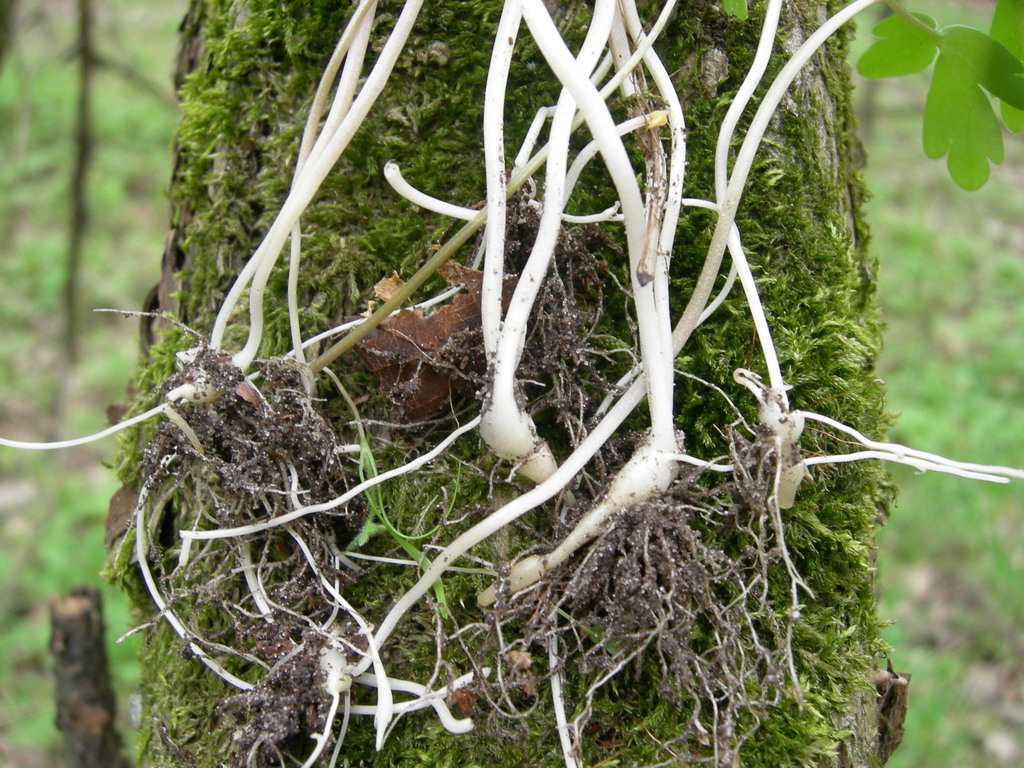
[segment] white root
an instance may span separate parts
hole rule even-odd
[[[793,506],[799,486],[807,475],[806,464],[800,455],[799,441],[806,421],[800,411],[791,412],[784,387],[765,387],[758,375],[746,369],[737,369],[733,375],[735,381],[750,390],[758,401],[759,422],[772,433],[775,439],[776,458],[778,469],[775,496],[780,509],[788,509]]]
[[[181,531],[179,535],[187,539],[206,539],[231,538],[248,535],[283,526],[304,516],[335,509],[368,490],[389,480],[414,471],[436,458],[459,437],[479,425],[479,416],[454,431],[430,451],[412,460],[406,464],[379,474],[361,483],[340,496],[326,502],[298,507],[289,512],[277,517],[272,517],[258,523],[231,528],[201,531]]]
[[[470,718],[459,719],[454,717],[446,704],[446,700],[451,692],[464,687],[473,681],[475,674],[469,673],[454,680],[451,685],[434,690],[414,682],[393,678],[388,679],[388,686],[396,691],[415,694],[418,698],[408,701],[398,702],[393,705],[393,712],[396,716],[430,707],[434,709],[441,723],[449,732],[457,734],[467,733],[473,729],[473,722]],[[379,676],[371,673],[363,673],[354,678],[354,682],[371,687],[378,687],[382,684]],[[361,705],[352,707],[353,714],[373,715],[376,711],[376,707]],[[486,667],[481,670],[484,676],[488,676],[490,670]]]
[[[431,196],[413,187],[403,176],[397,162],[391,160],[386,163],[383,170],[385,179],[397,193],[411,202],[425,209],[441,215],[461,220],[470,221],[478,215],[479,211],[455,205]]]
[[[622,510],[636,505],[664,493],[679,472],[675,455],[659,450],[648,439],[634,454],[616,476],[600,501],[588,511],[569,535],[549,555],[525,557],[514,566],[509,576],[508,583],[510,592],[517,592],[538,582],[547,573],[564,562],[583,546],[604,531],[610,518]],[[478,596],[478,604],[483,607],[493,604],[497,595],[497,586],[492,586]]]
[[[216,660],[209,655],[204,649],[191,639],[192,634],[165,601],[153,576],[148,561],[149,554],[148,532],[145,514],[145,507],[148,497],[148,487],[144,486],[140,493],[135,512],[135,552],[141,574],[152,599],[158,610],[167,622],[182,639],[187,642],[190,649],[207,667],[226,682],[243,691],[251,690],[253,685],[229,672]],[[171,453],[162,462],[165,467],[178,457]]]
[[[321,133],[296,179],[286,201],[263,241],[241,272],[219,311],[211,337],[211,347],[219,348],[245,286],[250,288],[249,306],[250,314],[249,336],[243,349],[234,355],[234,362],[245,371],[255,358],[262,340],[264,291],[272,269],[285,243],[302,214],[311,202],[320,186],[366,118],[388,80],[422,6],[422,0],[407,0],[391,34],[362,88],[333,131]],[[354,19],[342,36],[351,40],[362,29],[361,20]]]
[[[108,437],[136,424],[141,423],[164,412],[170,407],[170,403],[163,403],[137,416],[127,419],[101,431],[84,437],[52,442],[27,442],[0,438],[0,446],[8,447],[21,450],[56,450],[88,444]]]
[[[558,637],[557,632],[551,635],[549,642],[549,652],[548,656],[552,698],[552,702],[565,768],[580,768],[581,764],[576,755],[567,719],[564,692],[563,674],[559,667],[560,660],[558,645]],[[551,611],[552,621],[557,630],[557,608]]]
[[[880,459],[908,465],[922,471],[938,471],[967,478],[999,483],[1007,483],[1010,478],[1024,480],[1024,470],[1004,466],[955,461],[935,454],[915,449],[899,444],[872,440],[852,427],[820,414],[806,411],[800,411],[804,418],[822,423],[850,436],[870,450],[865,452],[808,459],[807,464],[837,463],[854,460],[850,457],[857,456],[866,459]]]
[[[519,473],[535,482],[544,482],[558,466],[546,442],[540,438],[531,419],[522,406],[515,375],[524,348],[528,319],[550,265],[562,221],[569,140],[572,132],[576,103],[570,91],[564,90],[554,111],[545,179],[545,201],[533,250],[520,276],[505,318],[499,323],[503,282],[505,210],[504,157],[500,110],[493,113],[486,136],[496,149],[493,160],[488,153],[488,201],[487,246],[481,301],[486,352],[493,366],[491,391],[484,405],[480,435],[497,456],[516,462]],[[579,55],[573,62],[576,72],[588,80],[606,43],[614,12],[614,3],[602,0],[596,4],[593,18]],[[488,98],[485,109],[504,102],[505,76],[514,41],[512,26],[520,26],[518,3],[505,7],[495,45],[494,60],[500,63],[499,76],[488,79]],[[528,12],[528,2],[521,12]]]
[[[517,463],[516,467],[519,474],[537,483],[542,482],[551,476],[557,468],[557,463],[547,443],[538,436],[533,421],[517,403],[514,395],[489,399],[490,405],[481,416],[480,435],[493,453],[500,457]]]

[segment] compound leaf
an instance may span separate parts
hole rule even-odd
[[[1024,70],[1024,64],[1000,43],[981,31],[961,25],[950,25],[940,30],[938,43],[942,58],[949,62],[958,78],[974,80],[996,97],[1018,109],[1024,109],[1024,79],[1017,75]]]
[[[746,20],[748,17],[748,7],[747,0],[724,0],[723,5],[725,12],[742,20]]]
[[[1019,59],[1024,60],[1024,0],[997,0],[990,33],[991,37],[1006,47],[1008,51]],[[1003,101],[1000,105],[1004,123],[1008,129],[1015,133],[1024,132],[1024,110],[1018,109]]]
[[[903,15],[895,15],[881,21],[871,32],[878,38],[862,55],[857,65],[858,71],[867,78],[884,78],[914,73],[927,68],[934,60],[935,66],[924,112],[923,140],[926,155],[934,160],[947,156],[947,166],[954,181],[964,189],[978,189],[986,183],[989,173],[988,162],[1001,163],[1003,158],[1001,126],[988,94],[1001,101],[1003,121],[1009,129],[1016,132],[1024,130],[1024,29],[1024,0],[998,0],[991,36],[971,27],[953,25],[937,28],[935,20],[924,14],[912,14],[917,24]]]
[[[935,32],[930,33],[895,14],[883,20],[872,29],[872,34],[879,38],[862,54],[857,64],[857,71],[866,78],[877,79],[909,74],[923,70],[935,59],[939,35]],[[936,20],[924,14],[913,14],[917,19],[932,30],[936,28]]]
[[[985,93],[978,84],[955,69],[955,62],[942,55],[936,65],[925,108],[923,138],[925,154],[932,159],[938,159],[948,154],[947,167],[952,178],[962,189],[975,190],[986,184],[989,174],[988,158],[998,165],[1003,159],[1003,145],[999,122]]]

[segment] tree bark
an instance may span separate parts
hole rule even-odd
[[[16,0],[12,0],[4,3],[0,8],[0,71],[2,69],[9,51],[17,5]]]
[[[702,701],[684,686],[666,689],[666,652],[649,649],[596,695],[583,746],[585,765],[615,759],[625,766],[696,760],[751,766],[807,765],[864,768],[882,763],[872,667],[884,649],[872,591],[874,529],[890,498],[884,473],[875,465],[847,464],[815,472],[784,519],[789,553],[812,594],[801,594],[799,618],[791,619],[788,575],[779,558],[765,555],[766,615],[753,619],[761,627],[790,627],[796,680],[775,681],[776,701],[739,710],[729,727],[702,737],[692,727],[716,707],[729,708],[728,695]],[[183,106],[171,193],[172,217],[158,305],[201,335],[208,333],[221,300],[287,196],[303,124],[317,80],[350,11],[338,3],[194,0],[182,29],[180,93]],[[873,260],[869,256],[846,57],[848,33],[840,32],[798,77],[778,112],[756,162],[738,219],[796,403],[842,420],[877,438],[887,417],[872,369],[879,343]],[[480,129],[483,88],[500,2],[428,2],[391,81],[367,121],[305,216],[300,297],[306,329],[322,329],[363,311],[376,283],[396,271],[407,278],[446,232],[435,217],[395,200],[380,171],[394,157],[411,183],[442,199],[468,206],[484,198]],[[299,706],[281,693],[245,702],[200,664],[166,623],[155,621],[143,652],[142,764],[185,766],[245,765],[246,725],[260,720],[254,709]],[[751,61],[759,32],[761,8],[741,23],[707,0],[683,0],[658,48],[684,101],[688,131],[687,195],[713,197],[713,155],[718,126]],[[345,758],[357,765],[553,765],[561,763],[548,693],[532,699],[525,683],[515,694],[528,715],[511,721],[480,700],[462,702],[477,724],[473,734],[451,735],[424,712],[405,717],[377,753],[368,719],[355,718],[345,742]],[[723,383],[749,418],[754,411],[732,384],[731,371],[750,366],[755,342],[744,302],[738,291],[684,351],[681,367],[702,380]],[[388,494],[394,524],[411,531],[460,463],[481,469],[460,474],[457,503],[471,514],[492,503],[484,448],[470,440],[456,450],[447,475],[395,482]],[[688,451],[704,457],[722,454],[722,426],[736,421],[735,413],[698,381],[679,378],[676,410]],[[513,71],[515,100],[506,113],[510,148],[522,138],[537,107],[555,103],[558,95],[544,63],[524,32]],[[200,484],[182,481],[155,509],[149,560],[171,574],[180,530],[192,527],[209,496]],[[219,643],[260,647],[216,614],[245,586],[204,562],[191,567],[192,583],[209,582],[221,596],[193,594],[178,606]],[[693,288],[714,223],[710,213],[687,211],[682,218],[673,261],[674,317]],[[172,327],[151,349],[139,376],[140,408],[154,403],[175,366],[174,352],[192,345],[188,334]],[[437,614],[424,608],[391,654],[400,654],[412,679],[426,680],[433,669]],[[268,287],[268,329],[261,355],[282,355],[289,347],[283,267]],[[790,53],[825,19],[822,4],[796,0],[786,5],[779,49]],[[306,701],[279,732],[278,745],[302,758],[322,718],[321,704]],[[347,355],[336,367],[353,392],[366,393],[362,416],[390,420],[389,406],[359,361]],[[130,534],[113,550],[111,572],[133,596],[141,617],[155,612],[136,571]],[[137,490],[146,480],[138,469],[147,447],[166,439],[153,424],[141,428],[120,461],[123,481]],[[376,586],[354,585],[345,594],[355,605],[376,606],[370,620],[378,622],[399,592],[396,580],[382,576]],[[628,312],[609,286],[600,329],[632,346]],[[737,528],[726,525],[700,527],[700,545],[742,559]],[[449,583],[448,605],[462,623],[474,622],[476,583]],[[558,3],[558,22],[581,38],[588,16],[585,4]],[[578,702],[597,672],[581,660],[566,669],[568,691]],[[318,391],[338,432],[351,438],[345,404],[327,388]],[[423,433],[385,427],[393,460],[419,443]],[[505,561],[523,545],[513,536],[483,550],[491,561]],[[835,440],[806,431],[804,453],[835,451]],[[597,260],[608,275],[615,274],[614,244],[596,245]],[[709,645],[699,621],[684,643]],[[595,185],[591,210],[600,210],[612,201]],[[378,51],[391,21],[376,28],[370,50]],[[551,408],[537,418],[541,429],[558,421]],[[239,348],[245,337],[228,334],[227,349]],[[739,656],[754,649],[738,640],[732,652]],[[535,523],[554,537],[559,523]],[[754,666],[759,685],[771,676]],[[777,52],[769,76],[784,63]],[[456,640],[447,645],[465,663]],[[399,3],[381,3],[397,15]]]
[[[105,649],[101,596],[97,589],[77,586],[65,597],[51,602],[51,648],[56,678],[57,724],[65,737],[66,767],[71,768],[115,768],[126,764],[122,756],[122,743],[116,728],[116,710]]]

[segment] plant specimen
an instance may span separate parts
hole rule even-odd
[[[677,6],[670,0],[649,20],[632,0],[596,0],[580,45],[572,51],[543,0],[505,0],[497,23],[483,95],[483,208],[470,209],[420,192],[402,176],[400,158],[381,168],[397,197],[462,223],[407,280],[381,275],[374,311],[305,340],[299,294],[304,213],[369,116],[406,46],[423,2],[407,0],[363,80],[378,3],[362,0],[353,11],[313,99],[287,197],[262,241],[224,296],[208,338],[196,335],[163,388],[163,401],[118,428],[167,417],[145,440],[135,518],[118,561],[136,563],[158,612],[210,671],[239,692],[222,706],[239,724],[236,763],[271,760],[298,734],[315,734],[303,765],[312,766],[334,741],[331,764],[337,763],[352,715],[371,716],[378,750],[401,715],[430,708],[451,733],[468,732],[476,695],[516,717],[515,691],[537,696],[538,675],[530,648],[544,648],[552,707],[565,766],[578,766],[595,693],[654,647],[674,698],[694,710],[684,737],[706,745],[715,764],[729,765],[773,705],[804,698],[793,642],[804,600],[815,597],[787,543],[788,512],[817,480],[813,467],[879,459],[996,483],[1024,477],[1020,470],[960,462],[879,440],[790,398],[791,384],[803,374],[784,365],[736,219],[765,135],[796,78],[833,33],[879,0],[855,0],[788,52],[745,125],[742,119],[767,74],[784,4],[767,0],[755,60],[718,128],[713,189],[703,198],[684,196],[688,158],[686,109],[657,45]],[[942,28],[895,5],[900,15],[878,27],[882,40],[863,66],[878,75],[893,74],[893,40],[912,48],[915,66],[938,56],[936,101],[960,95],[974,103],[982,86],[1013,108],[1024,108],[1017,57],[987,34]],[[385,482],[408,474],[426,478],[463,437],[475,433],[510,476],[504,503],[485,510],[464,508],[454,484],[419,509],[421,526],[406,532],[392,522]],[[337,367],[353,349],[380,375],[382,391],[407,418],[430,419],[450,408],[452,394],[479,398],[478,412],[399,462],[400,450],[365,425]],[[704,328],[717,322],[738,281],[759,354],[717,381],[698,380],[683,361]],[[548,65],[559,90],[558,103],[541,107],[511,165],[506,161],[509,78],[524,29]],[[406,680],[390,652],[432,589],[435,596],[437,661],[430,680]],[[700,456],[680,414],[678,377],[736,416],[717,425],[720,455]],[[948,147],[952,176],[967,187],[977,183],[979,155],[934,106],[926,114],[926,150],[935,157]],[[706,250],[685,296],[673,260],[681,217],[691,209],[714,213]],[[268,289],[286,245],[289,352],[264,359]],[[410,575],[386,609],[352,602],[345,593],[378,563],[405,568]],[[446,629],[456,607],[441,579],[459,574],[481,587],[475,601],[488,619]],[[597,284],[622,296],[636,343],[616,346],[595,333],[608,300]],[[161,517],[184,495],[206,499],[192,525],[161,541]],[[980,70],[968,85],[943,62],[966,51],[997,51],[998,71]],[[538,379],[560,398],[559,430],[537,427]],[[566,665],[573,658],[595,673],[580,702],[567,702]],[[598,177],[612,202],[601,210],[575,211],[580,189]],[[322,397],[333,386],[346,403],[348,443],[333,428]],[[803,444],[814,423],[836,444],[855,444],[855,451],[811,453]],[[734,530],[738,551],[716,549],[701,538],[704,527]],[[451,286],[411,309],[402,306],[441,271]],[[768,573],[779,566],[786,572],[788,601],[779,612]],[[365,552],[367,543],[387,536],[406,558]],[[521,531],[518,522],[549,502],[550,520]],[[465,266],[449,261],[473,241],[477,255]],[[486,546],[503,536],[513,542],[500,559]],[[213,621],[236,640],[228,645],[202,623]],[[66,447],[83,441],[38,445],[2,441],[17,448]],[[221,593],[240,576],[246,588],[241,596]],[[746,3],[730,2],[726,9],[745,16]],[[445,654],[455,644],[466,670]]]

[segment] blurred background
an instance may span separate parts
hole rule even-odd
[[[169,216],[166,192],[170,171],[171,136],[178,117],[171,79],[177,28],[186,11],[187,1],[91,0],[91,157],[86,182],[87,224],[77,269],[68,270],[77,146],[79,79],[82,63],[77,0],[0,0],[3,57],[0,61],[0,435],[13,439],[40,440],[88,434],[107,426],[107,407],[125,401],[136,358],[138,320],[91,312],[93,308],[141,309],[146,295],[159,278],[160,257]],[[60,738],[54,724],[54,685],[48,646],[50,601],[80,582],[98,585],[104,554],[103,533],[108,501],[119,485],[103,463],[113,459],[114,440],[66,451],[39,453],[0,451],[0,768],[60,766]],[[125,600],[116,590],[103,587],[111,662],[122,720],[137,677],[135,661],[139,637],[113,644],[130,626]],[[69,346],[65,294],[70,273],[78,299]]]
[[[956,188],[942,164],[925,159],[921,148],[920,129],[928,77],[920,75],[857,85],[861,131],[867,152],[867,183],[874,196],[867,211],[873,234],[873,253],[880,261],[881,300],[887,327],[879,374],[887,383],[889,406],[897,417],[889,439],[962,460],[1024,467],[1024,135],[1005,135],[1006,158],[981,191],[968,193]],[[995,768],[1024,766],[1024,483],[998,486],[892,468],[900,493],[888,526],[879,532],[880,615],[894,622],[887,633],[895,669],[913,674],[905,740],[888,765],[898,768]],[[931,14],[941,24],[964,23],[988,30],[995,0],[909,0],[905,6]],[[857,51],[867,47],[872,22],[860,20]]]
[[[178,26],[186,1],[92,0],[92,156],[87,179],[88,223],[76,269],[71,240],[81,44],[76,20],[82,0],[0,0],[0,416],[0,435],[24,441],[87,434],[105,426],[107,407],[124,399],[137,352],[137,321],[89,311],[97,307],[139,309],[157,279],[168,214],[165,196],[176,113],[170,80]],[[891,408],[898,416],[891,439],[956,458],[1024,467],[1024,137],[1007,137],[1007,159],[981,191],[967,194],[953,185],[941,164],[923,158],[919,130],[928,78],[921,76],[858,85],[858,105],[868,157],[869,209],[888,332],[879,374],[887,383]],[[905,741],[888,764],[897,768],[998,768],[1024,765],[1024,486],[992,486],[936,475],[918,476],[894,469],[901,496],[888,526],[878,534],[881,614],[894,622],[887,633],[896,670],[913,674]],[[103,559],[103,523],[116,480],[103,465],[114,453],[109,442],[59,453],[0,452],[0,768],[32,768],[59,765],[60,743],[54,722],[48,603],[78,582],[96,583]],[[112,664],[122,720],[135,680],[136,637],[112,644],[130,625],[123,597],[103,588]],[[919,4],[942,23],[969,23],[987,29],[993,0],[932,0]],[[69,324],[65,296],[70,287],[79,299]],[[863,18],[858,49],[865,47],[872,20]]]

